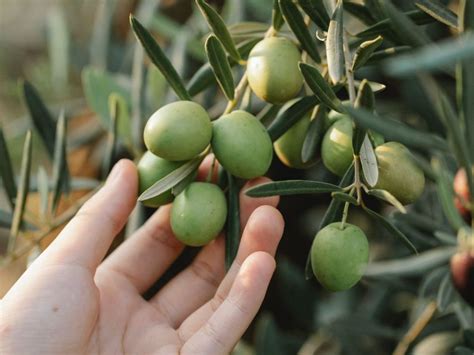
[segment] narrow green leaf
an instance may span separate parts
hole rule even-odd
[[[366,65],[371,65],[376,64],[385,59],[394,57],[394,56],[408,52],[412,49],[408,46],[398,46],[396,47],[392,47],[377,51],[376,51],[371,55],[366,63]]]
[[[236,48],[231,36],[224,22],[219,14],[210,6],[203,0],[196,0],[196,4],[197,4],[201,12],[205,18],[209,26],[215,34],[219,39],[231,57],[238,62],[240,62],[241,58],[240,54]]]
[[[117,139],[117,130],[120,114],[121,116],[120,97],[114,94],[111,94],[108,99],[109,108],[110,124],[108,131],[106,149],[105,147],[104,158],[102,176],[105,177],[108,175],[112,167],[115,155]]]
[[[326,9],[323,1],[319,0],[298,0],[298,3],[303,10],[320,29],[327,31],[329,26],[330,19]]]
[[[325,40],[328,71],[329,76],[333,84],[340,82],[344,76],[345,66],[343,43],[343,5],[342,0],[338,0],[338,2],[331,19],[328,30],[326,41]]]
[[[401,213],[406,214],[407,212],[405,207],[389,192],[385,190],[379,189],[372,189],[367,192],[367,194],[373,196],[390,204],[399,210]]]
[[[193,174],[200,164],[204,158],[204,155],[195,158],[189,161],[159,180],[149,188],[142,193],[138,198],[138,201],[143,201],[157,196],[171,189],[191,174]]]
[[[272,140],[275,141],[297,122],[309,112],[313,107],[319,103],[319,100],[314,96],[308,96],[295,100],[294,103],[287,107],[282,108],[278,113],[277,117],[276,117],[268,128],[268,132]]]
[[[349,106],[345,106],[347,110],[354,119],[356,123],[367,129],[370,129],[383,135],[388,140],[393,140],[412,147],[427,150],[437,149],[446,151],[449,149],[446,141],[442,138],[433,134],[421,132],[402,123],[391,119],[383,119],[376,116],[368,110],[363,108],[356,109]]]
[[[51,159],[54,156],[55,128],[56,123],[34,86],[27,81],[24,81],[22,85],[23,87],[23,93],[26,104],[34,125],[40,136]]]
[[[373,187],[377,184],[379,176],[378,165],[374,149],[372,144],[367,134],[366,134],[361,147],[360,152],[360,158],[362,169],[363,175],[365,180],[370,187]]]
[[[438,291],[437,298],[437,306],[440,312],[445,312],[448,306],[452,303],[455,293],[450,272],[447,272],[442,280]]]
[[[315,276],[312,269],[311,258],[311,253],[312,255],[311,248],[310,248],[308,253],[307,256],[305,264],[305,280],[310,280],[315,277]]]
[[[216,79],[219,85],[226,97],[229,101],[234,99],[234,82],[231,69],[222,45],[218,39],[215,35],[210,35],[207,39],[205,43],[205,47],[207,56],[212,69],[214,73]]]
[[[283,26],[284,22],[281,12],[278,2],[278,0],[273,0],[272,19],[272,26],[277,32]]]
[[[320,151],[320,147],[325,133],[325,125],[327,113],[326,108],[322,105],[318,105],[314,113],[307,131],[302,148],[301,157],[302,161],[305,163],[310,161],[319,155]]]
[[[70,37],[68,25],[65,15],[60,6],[53,6],[48,14],[46,23],[47,28],[48,55],[50,62],[50,66],[53,85],[54,90],[59,93],[67,88],[69,72],[70,54]]]
[[[360,68],[365,65],[371,56],[375,51],[381,45],[383,41],[383,36],[379,36],[373,39],[363,42],[357,49],[353,58],[352,66],[352,70],[354,71]]]
[[[390,21],[391,28],[405,43],[410,45],[414,47],[422,46],[426,44],[431,42],[429,38],[407,15],[403,12],[399,10],[394,6],[390,0],[384,0],[382,2],[385,13]]]
[[[342,192],[332,192],[331,195],[332,198],[344,203],[349,203],[355,206],[358,206],[359,204],[356,198],[346,193]]]
[[[458,62],[463,62],[463,65],[469,66],[474,60],[474,35],[467,34],[454,40],[449,40],[444,42],[426,46],[416,51],[392,58],[383,63],[386,73],[393,76],[407,76],[422,71],[442,70]]]
[[[245,191],[246,195],[253,197],[261,197],[281,195],[280,196],[286,195],[307,194],[329,193],[330,192],[341,191],[341,188],[336,185],[328,183],[316,181],[298,180],[288,180],[284,181],[279,181],[262,184],[251,188]]]
[[[190,181],[187,181],[191,179],[185,179],[183,180],[182,180],[171,188],[171,192],[174,197],[178,196],[181,192],[185,190],[185,188],[189,185]],[[197,171],[192,172],[195,174]]]
[[[367,7],[364,3],[364,5],[347,0],[344,0],[344,10],[360,20],[367,25],[371,25],[375,23],[377,21],[376,20],[371,12]]]
[[[239,189],[236,180],[237,179],[227,172],[228,190],[228,212],[225,239],[225,262],[226,270],[229,270],[237,254],[241,236],[240,216]]]
[[[37,175],[37,182],[39,195],[40,197],[39,214],[42,220],[45,218],[48,210],[49,200],[49,189],[48,176],[44,167],[41,165],[38,170]]]
[[[458,28],[458,19],[455,13],[448,8],[442,4],[435,0],[415,0],[415,5],[438,21],[452,27],[456,29]]]
[[[283,16],[286,22],[291,29],[303,48],[315,62],[319,63],[321,60],[320,56],[317,50],[317,45],[315,40],[309,31],[305,24],[303,17],[299,11],[296,5],[290,0],[279,0],[280,8]]]
[[[15,249],[17,237],[21,226],[26,205],[29,189],[30,173],[32,157],[32,136],[31,131],[28,130],[23,147],[20,175],[15,205],[8,244],[8,253],[13,253]]]
[[[16,183],[14,177],[14,173],[8,149],[5,138],[4,137],[3,130],[0,126],[0,176],[3,182],[4,189],[8,198],[8,202],[12,210],[14,209],[15,205],[14,201],[17,193]]]
[[[308,64],[300,62],[299,65],[300,70],[306,82],[310,88],[323,105],[324,104],[338,112],[343,112],[342,104],[335,94],[333,90],[323,77],[317,68]]]
[[[153,37],[137,19],[131,15],[130,20],[131,26],[137,38],[144,48],[151,60],[160,70],[180,99],[185,100],[190,100],[191,98],[178,74],[169,60],[163,51]]]
[[[408,238],[394,225],[387,219],[383,216],[376,212],[362,205],[363,208],[372,218],[381,223],[382,226],[390,233],[398,238],[404,243],[406,247],[412,251],[417,254],[418,252],[416,248]]]
[[[52,172],[53,187],[52,192],[53,194],[51,210],[54,214],[58,205],[62,193],[66,191],[66,185],[68,184],[66,181],[69,177],[66,152],[67,132],[67,125],[63,110],[57,122],[56,134],[55,151],[53,162],[53,174]]]
[[[354,105],[357,108],[365,108],[373,112],[375,105],[375,100],[373,92],[366,78],[360,84],[357,96]],[[367,132],[364,128],[356,124],[354,124],[353,138],[352,139],[353,150],[356,155],[359,155],[360,150],[364,142]],[[368,149],[370,147],[365,147]]]

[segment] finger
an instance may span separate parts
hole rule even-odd
[[[80,208],[76,215],[66,226],[55,240],[38,259],[38,264],[50,263],[77,264],[89,268],[94,271],[105,256],[114,238],[124,226],[136,203],[138,179],[135,165],[129,160],[121,160],[115,166],[111,172],[104,186]]]
[[[271,182],[272,180],[266,177],[258,177],[258,178],[248,181],[243,187],[240,192],[240,204],[241,208],[240,213],[240,217],[241,225],[244,226],[246,225],[249,218],[253,211],[260,206],[267,205],[275,207],[279,204],[279,196],[275,196],[255,198],[247,196],[245,193],[249,188],[259,185]]]
[[[212,316],[184,345],[182,349],[182,354],[225,354],[230,353],[233,348],[248,327],[255,316],[262,303],[271,278],[275,268],[275,261],[273,257],[267,253],[263,252],[256,252],[247,257],[243,263],[228,295]]]
[[[234,262],[215,293],[212,299],[204,304],[192,314],[184,320],[179,329],[182,339],[186,340],[200,328],[206,322],[227,296],[230,289],[240,269],[241,265],[246,258],[253,253],[258,251],[262,251],[274,256],[283,232],[284,222],[280,212],[273,207],[269,206],[261,206],[255,210],[249,219],[248,223],[244,230],[238,253]]]

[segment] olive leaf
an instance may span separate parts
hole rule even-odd
[[[371,55],[365,64],[368,65],[372,65],[377,64],[383,60],[397,56],[397,55],[405,53],[410,51],[412,47],[406,46],[397,46],[395,47],[391,47],[384,49],[376,51],[372,54]]]
[[[354,105],[355,108],[359,108],[363,107],[373,112],[375,105],[375,100],[373,92],[367,79],[364,79],[360,84],[357,96]],[[365,138],[367,134],[367,130],[354,123],[354,126],[352,142],[354,154],[359,155],[361,148],[364,143]],[[368,146],[366,149],[370,149]]]
[[[114,159],[116,147],[117,139],[117,130],[122,108],[120,104],[120,96],[114,95],[116,94],[111,94],[108,99],[110,122],[110,126],[108,130],[107,142],[104,155],[105,159],[103,163],[103,169],[102,174],[104,177],[108,175],[112,167]]]
[[[314,96],[307,96],[299,99],[289,106],[284,108],[279,111],[276,117],[268,128],[268,132],[272,140],[273,141],[277,140],[282,135],[297,122],[307,114],[313,107],[319,103],[319,100]]]
[[[354,2],[344,1],[344,10],[351,14],[360,20],[364,23],[368,25],[372,25],[376,20],[373,15],[369,8],[364,4],[365,5]]]
[[[191,97],[187,91],[180,77],[171,63],[163,51],[153,37],[137,19],[131,15],[130,20],[131,26],[137,38],[140,42],[151,60],[161,72],[180,99],[185,100],[191,100]]]
[[[438,21],[452,27],[456,29],[458,28],[458,19],[455,13],[445,6],[435,0],[415,0],[415,5],[420,9],[428,14]]]
[[[417,254],[418,252],[416,248],[408,238],[393,224],[386,218],[378,213],[370,209],[363,205],[362,207],[367,214],[377,221],[380,222],[383,227],[390,233],[400,239],[404,243],[406,247],[412,251]]]
[[[272,26],[277,32],[283,26],[284,22],[279,5],[278,0],[273,0],[272,17]]]
[[[55,212],[59,202],[62,192],[66,192],[69,191],[69,171],[67,161],[66,147],[67,137],[67,126],[66,119],[64,115],[64,111],[62,111],[57,123],[56,134],[55,150],[53,162],[53,171],[52,175],[53,187],[53,195],[51,208],[51,212]]]
[[[367,183],[370,187],[374,187],[377,184],[379,176],[378,165],[374,149],[370,140],[367,134],[366,134],[361,147],[360,152],[360,160],[362,168],[363,175]]]
[[[442,280],[439,288],[436,301],[437,301],[437,306],[440,312],[445,312],[447,308],[452,302],[455,296],[455,291],[454,289],[450,272],[448,271]]]
[[[303,163],[309,162],[310,161],[319,155],[320,146],[325,133],[327,114],[326,108],[322,105],[318,105],[316,108],[308,128],[303,144],[301,154],[301,159]]]
[[[305,23],[303,17],[295,4],[290,0],[279,0],[279,3],[282,14],[286,22],[291,29],[303,48],[314,61],[318,63],[322,61],[317,50],[317,46],[316,42],[313,38],[309,32]]]
[[[329,25],[330,19],[326,9],[323,1],[317,0],[298,0],[298,3],[303,10],[320,29],[327,31]]]
[[[407,213],[406,209],[401,202],[400,202],[389,192],[385,190],[379,189],[371,189],[367,191],[367,194],[373,196],[390,204],[396,208],[402,213],[405,214]]]
[[[224,22],[219,14],[210,6],[206,2],[202,0],[196,0],[196,3],[207,22],[209,26],[220,41],[229,54],[235,61],[240,62],[242,58],[241,57],[239,52],[236,48],[233,40]]]
[[[138,197],[138,201],[144,201],[157,196],[171,189],[185,179],[197,169],[204,158],[204,155],[201,155],[187,162],[164,177],[156,182],[150,187],[146,190]]]
[[[365,65],[371,56],[377,48],[379,48],[383,41],[383,37],[379,35],[374,39],[363,42],[357,49],[354,55],[352,65],[352,72],[360,68]]]
[[[13,168],[11,162],[10,156],[2,128],[0,126],[0,177],[3,182],[3,186],[5,191],[8,198],[8,202],[12,210],[14,209],[15,205],[14,201],[17,191]]]
[[[228,189],[228,208],[227,223],[225,237],[225,262],[226,270],[229,270],[237,254],[241,236],[240,215],[239,190],[236,179],[229,173],[227,173]]]
[[[336,185],[324,182],[303,180],[287,180],[285,181],[279,181],[262,184],[248,189],[245,192],[246,195],[252,197],[263,197],[281,195],[279,196],[302,194],[314,194],[341,191],[341,188]]]
[[[212,69],[214,73],[216,79],[220,87],[228,100],[230,101],[234,99],[234,83],[231,68],[228,61],[222,45],[218,39],[215,35],[210,35],[207,39],[205,43],[205,47],[207,56]]]
[[[346,203],[346,202],[356,206],[360,205],[356,198],[346,193],[337,191],[339,192],[332,192],[331,195],[332,198],[342,202]]]
[[[343,112],[343,108],[342,104],[335,94],[333,90],[323,77],[317,68],[308,64],[300,62],[299,65],[300,70],[306,82],[310,88],[323,105],[324,104],[338,112]]]
[[[15,249],[17,237],[21,226],[26,205],[29,189],[30,174],[32,158],[32,132],[29,130],[26,135],[24,143],[21,164],[20,175],[15,203],[15,208],[13,214],[8,243],[8,248],[7,246],[8,253],[12,253]]]
[[[340,82],[344,76],[345,65],[345,61],[343,45],[343,6],[342,0],[338,0],[337,4],[329,24],[327,36],[325,43],[326,47],[326,53],[329,77],[334,84]]]
[[[44,167],[41,165],[37,172],[37,181],[39,196],[40,194],[39,214],[42,220],[45,218],[48,210],[49,200],[49,191],[48,176]]]

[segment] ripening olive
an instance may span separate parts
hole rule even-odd
[[[144,131],[144,140],[147,147],[152,153],[164,159],[172,161],[181,161],[191,159],[203,151],[208,145],[210,141],[212,133],[212,125],[209,117],[206,111],[199,105],[190,101],[178,101],[164,106],[155,112],[147,122]]]
[[[364,273],[368,262],[369,252],[369,245],[366,237],[363,231],[358,227],[354,225],[346,223],[342,229],[342,222],[337,222],[328,225],[319,231],[316,235],[311,248],[311,263],[313,272],[320,283],[327,289],[331,291],[342,291],[350,288],[360,280]]]
[[[470,252],[468,251],[461,251],[457,253],[452,256],[450,262],[451,276],[455,287],[464,300],[472,306],[474,306],[474,252]]]
[[[156,182],[164,177],[185,163],[185,161],[181,162],[176,162],[168,161],[159,157],[147,150],[138,163],[137,167],[139,178],[139,193],[142,193]],[[171,190],[169,190],[155,197],[142,202],[145,206],[152,207],[157,207],[172,202],[174,197],[171,192]],[[190,175],[187,179],[189,183],[194,179],[194,175]]]
[[[325,134],[322,143],[321,152],[322,160],[327,169],[339,176],[343,176],[353,161],[353,156],[352,137],[353,133],[352,120],[347,116],[343,116],[334,122]]]
[[[254,46],[249,55],[247,63],[247,73],[249,85],[254,93],[263,100],[272,103],[283,103],[296,96],[300,90],[303,84],[303,79],[298,66],[301,56],[300,52],[295,44],[288,39],[281,37],[271,37],[262,40]]]
[[[389,142],[378,146],[375,150],[378,164],[379,176],[378,181],[375,188],[387,190],[403,204],[409,204],[415,202],[423,193],[425,181],[424,173],[417,164],[410,152],[405,146],[397,142]]]
[[[272,160],[273,149],[271,140],[265,128],[259,120],[251,114],[244,111],[239,110],[223,116],[214,122],[213,127],[213,133],[211,145],[215,155],[221,165],[234,176],[246,179],[251,179],[265,174],[269,168]]]
[[[193,182],[184,189],[176,198],[172,206],[170,221],[172,230],[178,240],[187,245],[194,246],[201,246],[206,244],[215,238],[222,229],[225,223],[227,212],[226,199],[224,193],[217,185],[203,182]]]
[[[472,202],[470,193],[469,188],[467,176],[465,169],[461,167],[457,172],[454,178],[453,188],[456,194],[455,203],[456,207],[460,213],[465,219],[467,222],[470,218],[470,213],[469,206]],[[474,175],[474,166],[472,169]]]
[[[274,142],[274,149],[276,154],[282,163],[289,167],[299,169],[307,168],[315,164],[316,161],[314,159],[305,163],[302,160],[302,149],[305,139],[311,120],[311,115],[308,113],[282,135],[279,139]]]

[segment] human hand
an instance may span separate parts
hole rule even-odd
[[[261,304],[275,267],[274,255],[283,231],[284,223],[282,216],[275,208],[278,202],[278,197],[253,199],[240,194],[243,233],[237,257],[226,275],[224,268],[224,241],[222,235],[201,250],[191,265],[175,277],[148,302],[141,295],[159,279],[185,247],[173,236],[169,223],[170,206],[162,207],[131,237],[102,262],[114,238],[123,227],[135,204],[137,191],[137,173],[133,163],[124,159],[115,166],[103,188],[86,203],[50,246],[34,262],[0,302],[0,354],[66,354],[93,353],[114,354],[222,354],[229,353],[253,319]],[[244,188],[267,181],[265,177],[248,183]]]

